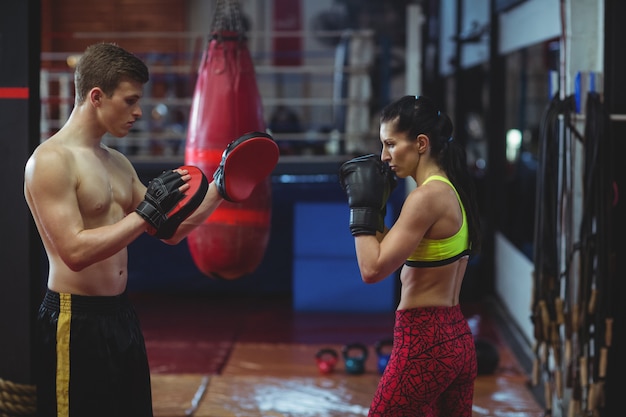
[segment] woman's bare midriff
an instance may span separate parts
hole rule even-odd
[[[397,308],[400,310],[423,307],[442,306],[454,306],[458,304],[461,285],[463,280],[468,261],[468,257],[464,257],[448,265],[436,267],[424,268],[411,267],[404,265],[402,268],[400,278],[402,284],[400,301]]]

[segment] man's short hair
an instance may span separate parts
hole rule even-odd
[[[111,96],[121,81],[128,79],[145,84],[149,79],[149,72],[147,67],[141,59],[114,43],[99,43],[88,46],[75,67],[74,79],[75,85],[75,98],[76,104],[82,103],[91,89],[98,86],[107,96]]]

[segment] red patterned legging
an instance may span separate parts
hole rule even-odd
[[[471,417],[474,386],[474,382],[477,375],[477,365],[475,347],[470,328],[458,305],[453,307],[429,307],[396,311],[393,347],[389,361],[380,381],[369,411],[369,417],[401,417],[414,416],[437,417]]]

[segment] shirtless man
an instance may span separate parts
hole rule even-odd
[[[463,148],[452,140],[452,124],[448,116],[438,111],[427,97],[406,96],[385,107],[381,114],[380,139],[382,143],[382,154],[364,156],[348,161],[341,167],[340,181],[348,196],[351,213],[350,228],[354,236],[357,259],[363,281],[367,283],[379,282],[400,268],[401,295],[396,315],[392,353],[370,407],[369,416],[383,417],[429,415],[471,417],[474,381],[477,374],[476,355],[472,333],[459,307],[460,290],[470,254],[478,249],[480,239],[477,208]],[[418,186],[408,194],[395,224],[388,231],[384,225],[384,211],[388,196],[394,188],[396,176],[401,178],[412,177]]]
[[[75,68],[75,105],[69,119],[58,132],[38,146],[26,164],[24,192],[49,260],[47,291],[39,310],[36,342],[39,361],[36,368],[37,378],[38,416],[107,416],[152,417],[150,376],[143,336],[135,313],[126,295],[128,272],[127,246],[146,231],[154,234],[157,224],[148,220],[146,206],[158,215],[161,208],[166,214],[189,188],[190,172],[184,169],[173,170],[164,176],[165,187],[157,191],[141,183],[134,168],[124,155],[101,142],[106,132],[117,137],[125,137],[142,114],[140,103],[143,85],[150,79],[147,67],[139,58],[114,44],[100,43],[88,47]],[[225,179],[216,175],[200,204],[164,242],[177,244],[207,218],[224,199],[216,183]],[[155,207],[156,193],[161,197],[164,189],[170,194],[163,204],[170,207]]]

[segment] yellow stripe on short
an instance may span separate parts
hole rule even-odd
[[[71,294],[59,294],[60,300],[60,309],[56,332],[57,358],[56,386],[57,408],[57,417],[69,417],[69,393],[70,371],[70,336],[71,314]]]

